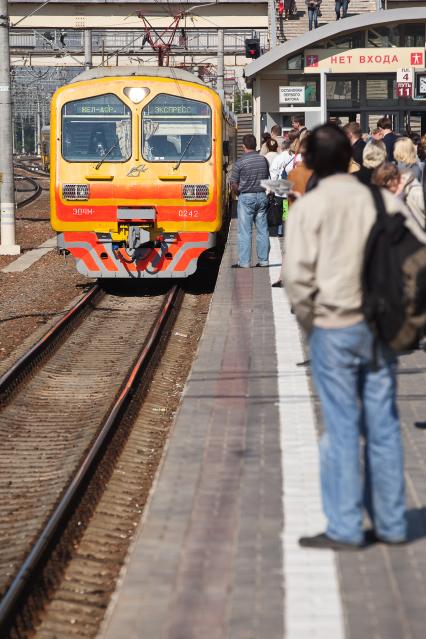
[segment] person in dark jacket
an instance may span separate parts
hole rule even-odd
[[[362,183],[367,185],[371,183],[372,175],[375,169],[382,165],[387,160],[387,152],[384,143],[380,140],[371,140],[364,148],[362,158],[362,164],[359,171],[353,173],[354,176]]]
[[[387,151],[388,161],[393,163],[394,159],[393,151],[395,143],[398,137],[392,130],[392,123],[391,118],[385,116],[377,121],[377,127],[381,130],[382,134],[382,139],[385,145]]]
[[[307,7],[308,12],[309,30],[318,28],[318,14],[322,0],[304,0]]]
[[[344,126],[344,130],[351,144],[352,152],[352,158],[361,168],[362,164],[362,157],[364,148],[366,144],[362,138],[362,130],[358,122],[350,122]]]

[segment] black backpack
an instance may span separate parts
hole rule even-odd
[[[397,352],[402,352],[416,347],[425,333],[426,325],[426,247],[405,225],[406,217],[401,213],[390,215],[386,213],[382,195],[378,187],[370,186],[374,198],[377,216],[366,243],[362,276],[363,312],[376,337]]]

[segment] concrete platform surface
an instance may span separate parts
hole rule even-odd
[[[279,277],[281,254],[278,238],[271,238],[271,268],[230,269],[236,258],[236,226],[233,222],[205,330],[157,481],[99,637],[105,639],[347,639],[425,639],[426,553],[426,353],[418,352],[401,358],[399,402],[404,430],[410,543],[394,549],[378,544],[356,553],[304,550],[297,545],[298,536],[319,532],[324,526],[319,494],[318,457],[319,420],[310,383],[309,369],[296,365],[305,359],[302,339],[283,290],[269,286]]]
[[[50,238],[37,247],[23,254],[0,271],[5,273],[16,272],[22,272],[30,267],[44,255],[57,248],[56,236]]]

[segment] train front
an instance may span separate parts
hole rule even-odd
[[[101,278],[186,277],[195,272],[200,255],[215,244],[215,236],[222,224],[222,111],[219,98],[215,92],[195,82],[164,78],[129,76],[79,81],[58,90],[52,102],[51,225],[58,233],[58,246],[70,252],[76,261],[78,271],[87,276]]]

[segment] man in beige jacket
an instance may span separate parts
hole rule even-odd
[[[320,443],[321,486],[323,506],[327,520],[327,531],[313,537],[302,537],[299,544],[316,548],[357,549],[364,544],[363,513],[365,507],[369,513],[377,538],[386,543],[402,543],[406,537],[403,460],[399,421],[396,403],[396,356],[380,343],[377,369],[372,365],[373,335],[362,314],[361,274],[365,243],[376,217],[375,208],[370,190],[347,172],[351,156],[351,146],[344,133],[332,124],[317,127],[308,141],[305,162],[319,178],[319,185],[295,202],[287,223],[283,272],[285,285],[296,316],[308,335],[313,377],[321,402],[325,430]],[[388,214],[405,208],[391,193],[382,192]],[[360,435],[364,435],[366,446],[364,472],[360,464]]]

